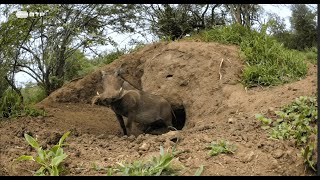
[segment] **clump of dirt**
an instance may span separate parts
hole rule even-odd
[[[110,64],[83,78],[65,85],[53,93],[37,106],[43,107],[48,113],[49,117],[29,118],[22,118],[12,121],[1,121],[0,127],[1,139],[0,153],[1,157],[0,169],[0,175],[31,175],[30,170],[37,170],[38,166],[34,165],[30,162],[20,163],[13,162],[13,159],[23,154],[35,154],[34,150],[27,145],[23,137],[23,133],[31,134],[38,139],[42,146],[48,148],[56,143],[64,132],[71,129],[71,135],[65,140],[69,145],[63,149],[69,155],[65,163],[67,170],[64,175],[105,175],[107,171],[93,168],[93,164],[99,167],[110,167],[123,160],[129,162],[142,159],[147,159],[154,155],[159,155],[159,147],[162,146],[166,149],[171,149],[175,146],[179,153],[175,159],[188,167],[183,175],[193,175],[200,165],[205,165],[203,175],[314,175],[313,171],[307,170],[299,151],[290,141],[278,141],[269,139],[266,131],[261,129],[261,123],[254,118],[256,113],[265,113],[271,109],[277,110],[283,105],[289,103],[297,97],[316,95],[316,66],[310,65],[308,76],[300,81],[275,87],[265,88],[258,87],[249,89],[244,88],[239,81],[243,67],[243,63],[238,56],[239,48],[215,43],[193,42],[183,42],[157,43],[149,45],[137,52],[124,56]],[[133,136],[124,136],[114,114],[109,108],[89,104],[96,91],[102,92],[100,70],[112,71],[120,67],[123,62],[129,67],[125,78],[137,87],[145,91],[162,96],[170,102],[177,115],[179,130],[160,135],[144,134],[134,125]],[[213,157],[209,156],[207,147],[211,141],[225,139],[238,147],[234,154],[223,154]]]

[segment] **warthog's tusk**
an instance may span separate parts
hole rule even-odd
[[[97,90],[97,95],[100,95],[98,91]]]

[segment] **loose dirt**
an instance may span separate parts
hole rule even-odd
[[[159,147],[163,146],[167,150],[171,150],[175,146],[180,153],[176,156],[175,162],[183,164],[186,168],[182,175],[193,175],[199,166],[204,165],[203,175],[263,175],[267,176],[280,175],[316,175],[305,166],[299,150],[289,141],[280,141],[269,139],[266,131],[261,129],[261,123],[256,120],[254,116],[258,113],[266,114],[270,109],[276,110],[300,96],[307,96],[316,95],[316,89],[317,77],[316,66],[310,64],[307,77],[295,82],[275,87],[258,87],[247,89],[240,83],[241,73],[244,67],[243,63],[239,57],[239,47],[214,43],[194,42],[180,41],[182,42],[157,43],[147,46],[136,52],[122,57],[112,63],[81,79],[66,84],[37,105],[49,112],[47,117],[30,118],[26,117],[12,120],[1,120],[0,128],[1,138],[0,157],[0,175],[33,175],[29,170],[33,171],[40,167],[31,162],[14,162],[13,159],[25,154],[35,154],[34,150],[27,144],[23,137],[26,132],[37,138],[41,145],[45,148],[57,143],[64,132],[71,130],[71,134],[66,140],[65,152],[69,155],[65,162],[68,171],[62,175],[106,175],[106,171],[94,169],[93,164],[104,168],[113,166],[124,160],[128,162],[144,159],[159,155]],[[100,70],[113,71],[123,63],[127,63],[128,70],[124,77],[135,86],[148,92],[162,96],[170,102],[178,117],[175,124],[180,130],[158,135],[152,134],[143,134],[138,125],[134,126],[132,136],[124,136],[114,114],[109,108],[90,104],[92,98],[97,92],[102,92]],[[212,157],[208,155],[209,150],[206,148],[213,140],[225,139],[238,147],[234,154],[222,154]]]

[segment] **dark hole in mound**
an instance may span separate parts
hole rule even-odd
[[[175,129],[180,130],[184,127],[186,118],[185,107],[184,109],[183,105],[178,106],[180,107],[172,107],[172,108],[174,115],[172,115],[172,124]],[[162,134],[168,131],[163,121],[161,120],[158,121],[154,122],[148,126],[147,131],[147,133],[156,134]]]
[[[173,77],[173,75],[170,75],[170,74],[166,76],[166,78]]]
[[[173,110],[174,114],[172,119],[172,123],[174,127],[178,130],[180,130],[184,127],[186,119],[186,114],[185,109],[183,105],[182,105],[178,107],[173,107]]]

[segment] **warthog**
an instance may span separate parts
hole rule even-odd
[[[122,69],[120,69],[113,72],[109,72],[101,71],[102,76],[103,88],[103,93],[99,94],[97,91],[97,95],[92,98],[92,104],[104,105],[109,107],[114,111],[118,120],[123,131],[124,135],[130,135],[133,121],[145,126],[146,127],[154,123],[160,122],[162,121],[167,127],[169,131],[170,128],[174,129],[172,126],[172,111],[171,106],[167,100],[160,96],[139,90],[134,87],[121,76]],[[122,116],[123,116],[128,118],[126,127]]]

